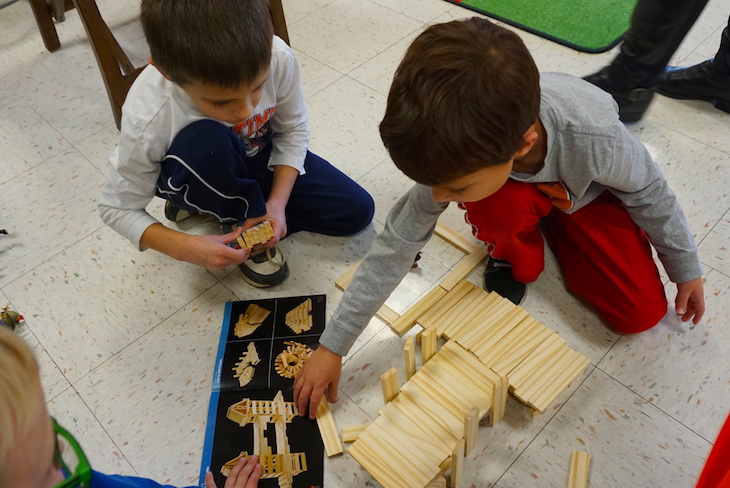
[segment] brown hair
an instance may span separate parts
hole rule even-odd
[[[144,31],[154,63],[166,76],[179,85],[195,81],[210,85],[229,88],[237,88],[242,84],[250,84],[267,69],[270,63],[273,34],[273,28],[267,0],[141,0],[141,18]]]
[[[43,404],[38,401],[37,397],[40,386],[39,370],[37,362],[30,349],[25,342],[8,328],[0,325],[0,486],[6,486],[8,471],[11,467],[6,466],[7,458],[15,443],[16,437],[28,431],[37,414],[38,410]]]
[[[381,138],[398,168],[415,181],[430,186],[444,184],[488,166],[506,163],[521,146],[525,132],[538,119],[540,103],[539,73],[529,52],[518,35],[483,18],[474,17],[466,20],[450,22],[431,26],[418,36],[408,49],[396,72],[388,98],[385,116],[380,125]]]

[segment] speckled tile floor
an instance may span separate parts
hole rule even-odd
[[[81,439],[97,470],[138,475],[179,486],[197,482],[213,365],[225,301],[326,292],[330,314],[341,296],[333,281],[363,255],[393,202],[410,185],[389,160],[376,132],[394,68],[410,41],[428,24],[472,15],[469,11],[440,0],[283,0],[292,43],[300,60],[311,118],[312,148],[371,190],[377,205],[376,222],[358,236],[338,239],[301,233],[285,242],[293,275],[282,287],[266,291],[250,289],[235,272],[211,273],[151,252],[139,253],[99,221],[95,201],[105,177],[105,161],[118,135],[95,60],[74,10],[57,27],[63,48],[55,53],[45,51],[27,1],[22,0],[0,11],[0,226],[11,233],[0,237],[0,301],[25,314],[27,324],[18,330],[38,354],[50,410]],[[730,365],[724,352],[730,349],[730,117],[705,103],[657,97],[644,120],[629,127],[659,162],[682,204],[699,245],[706,272],[707,317],[694,328],[669,317],[648,333],[623,337],[607,329],[594,313],[566,291],[552,259],[538,282],[531,286],[525,308],[592,360],[587,372],[544,413],[534,418],[522,403],[510,398],[506,419],[493,429],[482,425],[478,445],[466,462],[465,475],[468,487],[565,487],[571,450],[578,449],[592,453],[591,486],[691,488],[730,406]],[[345,361],[340,401],[333,410],[340,426],[369,421],[382,403],[378,376],[392,364],[402,372],[402,340],[375,318]],[[402,311],[460,260],[461,254],[436,238],[427,246],[422,265],[408,276],[387,303]],[[675,55],[674,64],[692,65],[714,54],[730,8],[730,0],[713,0]],[[541,70],[563,71],[580,76],[597,70],[613,57],[613,53],[585,55],[520,31]],[[147,58],[135,0],[99,1],[101,10],[136,63]],[[346,454],[326,462],[326,487],[379,486]],[[465,231],[458,209],[450,208],[445,223]],[[212,230],[195,222],[184,228],[192,233]],[[149,210],[160,218],[161,202],[154,201]],[[479,269],[471,277],[479,283]]]

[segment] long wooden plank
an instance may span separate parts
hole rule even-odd
[[[420,300],[410,307],[394,321],[390,325],[397,334],[402,335],[415,325],[419,317],[439,301],[442,297],[446,295],[447,291],[440,286],[436,286],[421,298]]]
[[[393,445],[397,442],[404,451],[410,454],[411,457],[419,459],[424,462],[427,466],[426,472],[433,478],[438,471],[438,467],[443,460],[443,456],[436,451],[429,449],[425,449],[417,433],[413,433],[406,429],[404,425],[394,422],[386,415],[382,415],[374,422],[377,426],[373,433],[382,437],[387,440],[387,435],[379,432],[384,431],[395,438]]]
[[[524,381],[534,372],[539,369],[544,362],[558,351],[566,343],[563,339],[555,333],[542,343],[524,360],[508,374],[511,389],[519,388]]]
[[[440,353],[433,358],[431,362],[454,377],[458,377],[460,382],[467,388],[484,399],[487,409],[491,404],[491,396],[493,383],[477,375],[473,374],[474,371],[462,369],[460,365],[444,355]],[[482,417],[486,412],[481,412]]]
[[[421,488],[416,480],[410,478],[408,473],[403,470],[396,470],[390,469],[388,455],[373,448],[367,443],[359,439],[348,448],[348,453],[359,462],[362,467],[380,483],[386,488]]]
[[[427,363],[434,355],[436,352],[437,342],[436,331],[433,329],[427,329],[422,332],[421,337],[421,359],[422,365]]]
[[[452,454],[451,473],[451,479],[450,488],[462,488],[463,486],[464,453],[464,441],[463,438],[455,448]]]
[[[433,420],[440,423],[452,433],[461,433],[463,422],[463,415],[457,415],[447,406],[443,405],[443,399],[435,398],[427,392],[422,389],[415,386],[412,380],[404,385],[399,396],[406,395],[415,403],[431,416]]]
[[[487,318],[480,324],[476,324],[475,328],[479,328],[484,329],[484,333],[473,341],[468,347],[477,357],[480,357],[501,340],[522,321],[529,317],[528,311],[520,307],[516,307],[509,310],[504,314],[498,316],[497,313]]]
[[[468,351],[454,341],[448,341],[441,347],[440,352],[445,354],[450,355],[466,364],[466,368],[472,370],[476,374],[480,374],[481,375],[492,383],[499,382],[501,375],[495,372],[482,362],[472,353]]]
[[[454,436],[441,426],[433,421],[424,410],[415,411],[415,404],[411,404],[410,409],[408,414],[404,413],[402,408],[397,408],[399,404],[403,405],[402,396],[399,399],[386,405],[380,412],[380,416],[387,418],[389,422],[399,426],[401,430],[406,432],[422,449],[432,451],[442,461],[448,457],[457,440]]]
[[[464,279],[454,287],[426,312],[416,321],[425,329],[434,327],[437,321],[445,314],[456,304],[460,301],[472,290],[477,287]]]
[[[432,378],[420,370],[419,373],[412,378],[408,385],[407,391],[413,393],[416,388],[426,394],[448,410],[454,417],[458,418],[460,423],[463,422],[463,417],[470,409],[473,405],[468,405],[465,401],[452,390],[445,389],[443,386],[435,382]]]
[[[550,332],[548,328],[531,317],[528,317],[517,325],[504,337],[492,347],[483,354],[479,356],[479,359],[486,364],[492,366],[496,365],[504,356],[516,349],[522,343],[529,338],[534,336],[539,333],[539,328],[543,328]]]
[[[566,364],[562,372],[551,379],[542,391],[531,400],[531,405],[540,412],[544,412],[560,393],[568,387],[576,378],[582,374],[590,363],[589,359],[581,354],[576,352],[570,362]]]
[[[476,300],[470,303],[465,303],[453,317],[449,317],[449,319],[443,328],[443,332],[440,335],[450,339],[456,339],[474,331],[477,326],[476,324],[492,314],[494,307],[504,300],[497,294],[489,293],[479,287],[468,296],[476,295]]]
[[[566,363],[571,359],[574,353],[567,345],[563,344],[554,354],[549,357],[534,371],[523,380],[519,386],[515,386],[515,391],[518,391],[521,398],[531,399],[540,391],[565,368]]]
[[[370,441],[372,445],[376,445],[382,449],[394,458],[396,452],[407,460],[405,464],[400,466],[401,468],[410,472],[410,473],[417,472],[421,479],[424,480],[423,486],[428,483],[438,474],[438,466],[439,460],[426,450],[420,450],[398,429],[389,429],[384,427],[384,423],[380,418],[371,424],[373,425],[361,434],[360,439]],[[398,466],[398,464],[391,463],[391,466]]]
[[[404,348],[404,360],[405,364],[406,382],[415,374],[416,370],[415,343],[414,338],[409,336],[406,341]]]
[[[464,435],[465,449],[464,453],[467,457],[472,451],[476,445],[478,434],[478,430],[480,417],[478,408],[476,407],[469,411],[465,417],[464,424]]]
[[[380,378],[383,396],[384,403],[386,404],[395,399],[399,391],[398,386],[398,382],[397,373],[396,369],[391,367],[389,370],[382,374]]]
[[[325,397],[323,396],[318,407],[316,418],[322,437],[326,453],[330,457],[342,453],[343,449],[329,404]]]
[[[371,424],[358,424],[356,425],[346,426],[342,428],[342,441],[346,443],[350,443],[354,442],[362,431]]]
[[[434,234],[440,237],[451,244],[458,249],[467,254],[471,252],[480,245],[471,241],[467,238],[450,227],[438,221],[435,228]]]
[[[452,324],[457,323],[462,320],[478,305],[478,303],[486,298],[486,292],[479,287],[475,287],[457,303],[453,305],[450,309],[437,320],[435,322],[433,326],[439,336],[444,336],[446,330],[452,327]]]
[[[505,414],[508,394],[509,384],[508,378],[506,376],[502,376],[499,380],[494,383],[492,394],[492,399],[491,410],[489,420],[489,425],[492,426],[501,421]]]
[[[536,331],[534,335],[526,337],[525,339],[510,350],[501,358],[496,362],[490,365],[497,373],[509,376],[514,369],[533,353],[542,344],[549,340],[554,339],[557,335],[548,328],[544,326]]]
[[[574,451],[572,455],[568,488],[586,488],[588,483],[588,477],[590,461],[591,457],[590,454],[578,451]]]
[[[336,287],[343,291],[347,288],[351,282],[355,273],[360,265],[361,261],[354,264],[341,276],[335,280]]]
[[[434,440],[451,449],[458,440],[456,435],[447,429],[445,425],[435,422],[432,416],[410,398],[406,395],[399,395],[395,400],[381,409],[381,412],[386,412],[392,418],[396,417],[389,412],[390,409],[396,409],[403,415],[411,419],[423,431],[428,435],[432,436]]]
[[[463,404],[467,406],[477,406],[480,413],[480,418],[484,416],[490,408],[491,396],[488,392],[474,389],[466,382],[469,380],[463,380],[461,375],[455,375],[448,369],[436,364],[436,356],[434,360],[425,365],[419,370],[419,374],[425,374],[437,384],[446,390],[451,392],[460,399]]]
[[[478,266],[480,262],[488,256],[489,252],[488,248],[485,246],[479,246],[474,251],[469,254],[450,272],[446,276],[441,282],[440,286],[447,290],[451,290],[458,282],[464,279]]]

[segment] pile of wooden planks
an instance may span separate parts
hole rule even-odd
[[[414,343],[411,338],[405,344],[406,382],[399,390],[395,370],[388,371],[381,377],[386,405],[373,423],[348,430],[348,440],[355,440],[347,451],[385,487],[428,488],[442,485],[444,471],[451,469],[451,487],[459,487],[464,456],[473,448],[479,420],[488,413],[491,426],[503,417],[508,389],[520,400],[539,412],[543,412],[570,383],[583,373],[589,362],[588,358],[570,348],[561,337],[530,316],[527,311],[494,293],[488,293],[465,279],[487,254],[486,247],[473,245],[444,226],[438,226],[436,232],[469,254],[440,283],[400,315],[384,306],[377,315],[401,335],[416,324],[421,325],[421,368],[416,371]],[[349,284],[355,271],[354,266],[335,283],[343,289]],[[440,350],[436,350],[438,337],[447,340]]]

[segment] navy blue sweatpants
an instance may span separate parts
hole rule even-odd
[[[268,144],[252,157],[247,157],[243,141],[229,128],[212,120],[202,120],[190,124],[176,136],[163,161],[156,192],[159,197],[169,200],[176,207],[197,213],[210,215],[222,222],[241,222],[246,219],[266,214],[265,202],[270,194],[274,173],[267,167],[273,143]],[[328,235],[351,235],[367,227],[374,214],[373,198],[359,185],[325,160],[307,151],[304,166],[306,173],[296,179],[286,209],[288,235],[300,231],[308,231]]]

